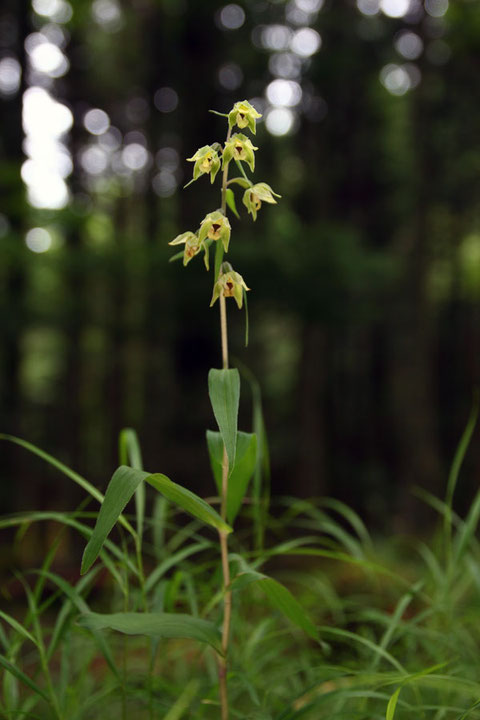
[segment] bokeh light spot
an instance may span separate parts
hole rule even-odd
[[[296,31],[293,36],[290,43],[290,47],[293,52],[302,57],[309,57],[318,51],[321,45],[321,38],[318,32],[311,28],[305,27]]]
[[[302,69],[302,62],[299,56],[292,53],[283,52],[279,53],[276,53],[271,56],[269,62],[269,68],[271,73],[279,77],[290,79],[294,79],[300,77]]]
[[[108,168],[108,155],[106,151],[97,145],[92,145],[83,150],[80,155],[80,162],[83,169],[88,173],[92,175],[100,175]]]
[[[395,18],[399,18],[404,16],[408,13],[410,6],[410,0],[380,0],[380,8],[384,14],[390,17]]]
[[[59,23],[66,23],[71,19],[73,12],[71,5],[64,0],[32,0],[32,5],[33,9],[38,15],[50,18],[52,20]]]
[[[49,250],[52,244],[52,235],[44,228],[40,227],[30,228],[25,237],[25,242],[27,246],[32,252],[39,253],[43,253]]]
[[[88,132],[94,135],[102,135],[107,131],[110,125],[110,121],[106,112],[97,108],[95,108],[88,111],[84,116],[83,123]]]
[[[26,39],[26,47],[29,57],[33,69],[45,74],[53,78],[58,78],[63,76],[69,71],[69,61],[57,45],[49,41],[41,33],[35,33]]]
[[[272,50],[286,50],[288,47],[293,34],[291,28],[284,25],[269,25],[264,27],[261,32],[261,45],[266,48]]]
[[[228,90],[235,90],[243,83],[243,74],[241,69],[236,63],[227,63],[220,68],[218,72],[218,79],[221,86]]]
[[[167,146],[162,148],[157,152],[156,157],[156,163],[160,169],[167,169],[173,171],[177,169],[179,165],[179,155],[176,149]]]
[[[152,187],[157,195],[165,198],[173,195],[177,187],[177,182],[175,176],[171,170],[167,169],[162,169],[152,180]]]
[[[373,16],[379,13],[380,9],[380,0],[356,0],[357,6],[360,11],[363,14],[367,16]]]
[[[123,24],[123,20],[121,8],[117,0],[95,0],[92,5],[91,11],[94,19],[102,28],[108,32],[115,32],[121,28]]]
[[[13,96],[18,90],[20,86],[21,76],[21,65],[15,58],[10,56],[11,57],[6,57],[0,60],[0,94],[6,97]]]
[[[297,7],[305,12],[311,13],[318,12],[323,6],[325,0],[294,0]]]
[[[235,30],[241,27],[245,21],[245,12],[238,4],[229,4],[222,8],[219,14],[219,22],[222,29],[231,30]]]
[[[449,6],[448,0],[425,0],[425,9],[428,14],[433,17],[443,17],[447,11]]]
[[[423,42],[417,34],[413,32],[405,30],[398,33],[395,38],[394,43],[395,48],[400,55],[409,60],[417,59],[421,54],[423,50]]]
[[[380,73],[380,80],[383,85],[391,94],[399,96],[403,95],[412,88],[412,83],[410,75],[406,67],[391,63],[383,67]]]
[[[147,164],[149,160],[149,154],[145,147],[139,143],[136,142],[126,145],[122,152],[122,161],[127,168],[134,171],[138,171],[144,168]]]
[[[280,79],[276,79],[267,86],[266,93],[266,97],[271,104],[275,106],[294,107],[301,101],[302,95],[302,91],[300,85],[295,81]]]
[[[287,135],[293,129],[295,122],[295,116],[293,112],[287,108],[283,107],[281,108],[274,108],[267,113],[265,122],[268,130],[272,135],[279,136]]]
[[[156,108],[161,112],[166,113],[173,112],[177,108],[179,99],[176,91],[170,87],[162,87],[157,90],[154,97],[154,103]]]

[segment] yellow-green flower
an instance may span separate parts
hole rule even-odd
[[[231,227],[228,218],[220,211],[215,211],[206,215],[204,219],[202,220],[199,232],[199,238],[202,243],[208,238],[216,241],[220,240],[223,244],[225,252],[227,253],[230,239]]]
[[[209,259],[208,248],[204,242],[195,233],[188,231],[179,235],[168,244],[173,246],[183,244],[185,245],[183,261],[183,265],[186,266],[194,256],[198,254],[202,249],[205,251],[204,262],[207,270],[209,270]]]
[[[250,214],[251,212],[254,222],[256,219],[258,210],[260,209],[262,202],[273,204],[277,204],[273,196],[281,198],[281,196],[273,191],[271,187],[267,184],[262,182],[254,185],[246,190],[243,196],[243,202]]]
[[[259,149],[253,145],[249,138],[240,133],[236,133],[232,137],[225,145],[223,153],[223,168],[233,159],[240,161],[245,161],[249,166],[251,171],[254,172],[255,160],[254,151]]]
[[[190,158],[187,158],[188,161],[195,163],[193,171],[193,180],[197,180],[202,174],[210,174],[211,183],[213,183],[220,168],[220,159],[217,151],[213,146],[207,145],[198,149],[194,155]]]
[[[235,124],[241,129],[248,127],[254,135],[256,132],[256,120],[262,116],[247,100],[235,103],[233,108],[228,115],[229,128],[233,128]]]
[[[232,270],[226,273],[220,274],[218,279],[214,286],[212,298],[210,305],[211,307],[222,294],[225,297],[234,297],[239,309],[242,309],[243,299],[243,290],[248,291],[249,290],[240,274]]]

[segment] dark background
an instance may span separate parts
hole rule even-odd
[[[273,87],[297,94],[298,104],[289,108],[292,131],[277,137],[259,123],[256,180],[268,182],[282,197],[277,206],[263,206],[255,225],[241,208],[242,221],[232,220],[231,262],[249,285],[250,347],[244,349],[244,316],[229,302],[231,352],[260,380],[271,453],[273,495],[335,495],[359,510],[374,529],[426,529],[426,509],[410,492],[415,485],[443,497],[448,470],[479,379],[480,311],[480,4],[475,0],[413,0],[406,15],[395,17],[403,0],[388,0],[377,10],[374,0],[239,1],[234,5],[213,0],[77,0],[73,3],[5,0],[0,15],[1,142],[0,147],[0,296],[1,300],[0,431],[24,437],[65,462],[103,489],[117,463],[117,438],[121,427],[135,427],[143,445],[145,466],[204,494],[213,492],[203,432],[214,423],[207,396],[207,369],[221,366],[218,307],[209,308],[212,278],[198,257],[187,268],[167,262],[174,251],[167,244],[177,233],[196,228],[203,215],[219,206],[219,187],[202,178],[183,191],[193,166],[185,161],[199,146],[225,138],[226,122],[207,110],[229,111],[235,101],[247,98],[268,115],[274,79],[297,83]],[[22,99],[31,87],[41,87],[70,110],[73,123],[62,139],[74,167],[65,179],[70,201],[62,208],[37,208],[20,175],[30,151],[22,124]],[[0,498],[3,512],[37,508],[72,509],[84,496],[71,482],[23,450],[2,442]],[[32,47],[44,41],[33,33],[42,33],[61,49],[70,69],[40,72]],[[475,436],[458,489],[457,508],[466,508],[478,484],[479,457]],[[103,109],[115,129],[95,136],[85,128],[86,112]],[[311,56],[291,39],[306,26],[320,34],[321,47]],[[47,229],[49,249],[35,253],[26,242],[32,228]],[[251,397],[244,382],[241,413],[243,429],[250,430]]]

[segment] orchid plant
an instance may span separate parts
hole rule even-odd
[[[134,537],[136,551],[136,573],[141,588],[147,584],[142,559],[143,516],[145,504],[144,485],[149,485],[171,502],[217,532],[223,581],[219,596],[224,599],[220,627],[215,619],[209,620],[184,614],[151,612],[144,594],[143,607],[121,613],[106,614],[85,612],[80,622],[94,632],[104,629],[111,629],[127,634],[143,634],[153,639],[172,637],[189,638],[212,646],[217,658],[220,714],[221,720],[229,719],[228,684],[232,606],[232,590],[242,588],[251,583],[257,583],[270,603],[313,638],[318,640],[317,629],[287,588],[251,567],[242,556],[229,554],[228,539],[247,492],[259,458],[256,434],[238,431],[238,413],[240,397],[240,376],[238,370],[229,366],[226,299],[232,297],[240,309],[244,303],[248,288],[243,278],[224,257],[231,249],[231,225],[227,215],[228,210],[238,217],[232,184],[243,189],[243,203],[254,221],[263,203],[275,204],[279,197],[266,182],[255,183],[246,175],[245,164],[253,174],[257,147],[242,133],[231,133],[235,127],[256,134],[256,121],[262,116],[248,101],[236,102],[231,112],[222,115],[228,119],[228,130],[223,146],[217,142],[201,147],[187,160],[194,163],[193,178],[187,185],[207,175],[213,184],[221,170],[220,207],[205,214],[196,231],[186,230],[169,242],[171,246],[184,245],[183,250],[171,259],[183,259],[184,266],[203,251],[206,270],[210,269],[209,255],[211,247],[215,249],[214,275],[211,305],[219,301],[222,357],[222,368],[210,370],[208,380],[209,394],[218,431],[207,431],[207,443],[211,465],[220,500],[220,513],[212,505],[162,474],[143,471],[137,453],[128,452],[127,442],[124,464],[116,470],[107,489],[94,529],[83,555],[82,572],[87,572],[98,557],[110,532],[117,521]],[[121,514],[133,495],[137,506],[136,528]],[[235,166],[240,173],[229,179],[229,170]],[[238,572],[232,577],[231,567],[234,561]]]

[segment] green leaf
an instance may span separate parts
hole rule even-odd
[[[46,693],[32,680],[14,665],[8,661],[4,655],[0,654],[0,665],[8,672],[27,686],[48,703],[50,702],[50,699]]]
[[[206,502],[201,498],[187,489],[173,482],[166,476],[159,473],[147,475],[144,480],[147,482],[170,501],[174,503],[196,518],[216,529],[226,533],[232,532],[232,528],[223,521],[218,513]]]
[[[110,614],[88,613],[83,615],[78,619],[79,624],[92,630],[112,629],[130,635],[145,635],[157,638],[175,638],[194,639],[212,646],[217,652],[221,652],[221,634],[215,625],[208,621],[184,614],[172,613],[139,613],[127,612]]]
[[[182,250],[169,258],[168,262],[170,263],[179,260],[183,259],[184,255],[184,251]]]
[[[20,635],[25,639],[31,641],[34,645],[38,647],[38,644],[36,640],[19,622],[9,615],[0,610],[0,617],[6,622]]]
[[[135,492],[139,484],[147,477],[148,473],[123,466],[120,466],[113,475],[107,489],[104,500],[101,506],[93,533],[84,551],[81,568],[81,574],[87,572],[96,559],[107,537],[127,504]]]
[[[300,604],[286,587],[277,581],[263,574],[253,570],[246,570],[235,577],[232,583],[232,589],[240,589],[253,582],[256,582],[258,587],[263,591],[272,607],[278,610],[294,624],[316,641],[320,642],[319,632],[307,613]]]
[[[211,369],[208,376],[209,394],[213,410],[227,453],[229,464],[230,473],[235,464],[236,441],[240,392],[240,377],[237,369]]]
[[[61,472],[70,478],[85,490],[95,499],[101,504],[105,497],[90,483],[87,480],[52,456],[30,443],[17,437],[4,434],[0,434],[0,440],[5,440],[14,443],[23,447],[32,453],[38,456],[56,468]],[[130,523],[124,518],[120,516],[120,522],[135,538],[136,534]]]
[[[214,281],[216,282],[218,279],[222,262],[223,261],[224,251],[223,242],[216,242],[215,252],[214,267]]]
[[[232,524],[240,508],[256,465],[257,441],[255,434],[238,432],[235,459],[235,464],[229,476],[227,498],[227,521]],[[211,465],[218,491],[221,495],[222,481],[223,441],[220,433],[207,430],[207,441]]]
[[[387,706],[386,715],[386,720],[393,720],[397,703],[399,698],[400,693],[403,686],[399,686],[395,691],[390,698]]]
[[[237,218],[238,219],[240,219],[240,217],[236,207],[235,197],[233,192],[230,188],[226,188],[226,202],[228,206],[232,211]]]
[[[131,498],[142,481],[146,481],[165,497],[201,521],[223,532],[228,533],[232,530],[211,506],[192,492],[173,482],[163,474],[153,474],[125,466],[120,466],[114,473],[107,489],[104,501],[101,507],[93,533],[85,549],[82,561],[81,573],[84,574],[91,566],[96,559],[107,537],[123,509]]]
[[[136,431],[131,428],[125,428],[120,432],[119,441],[119,455],[120,465],[128,465],[138,470],[143,470],[143,463],[141,450]],[[145,486],[140,482],[135,493],[136,519],[136,526],[140,547],[143,534],[145,510]]]
[[[236,183],[242,187],[244,189],[246,189],[252,186],[252,184],[249,180],[244,177],[234,177],[236,178],[231,178],[228,182],[228,184],[232,183]]]

